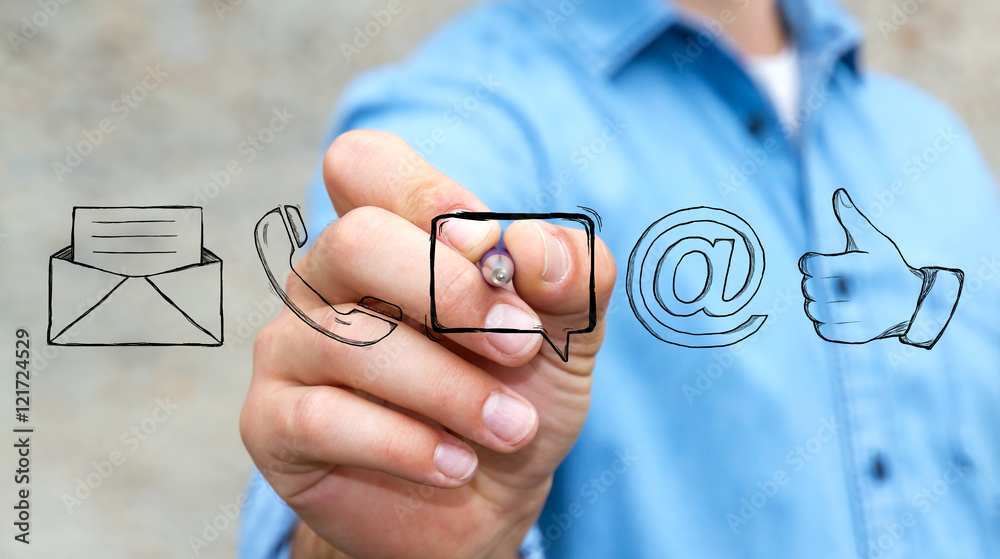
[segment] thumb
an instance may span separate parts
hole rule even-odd
[[[836,217],[846,233],[847,241],[847,247],[846,252],[868,252],[872,249],[883,245],[887,239],[855,206],[845,189],[838,189],[834,195],[833,205]]]
[[[559,226],[559,221],[521,220],[511,224],[504,233],[504,244],[514,261],[516,268],[513,280],[516,292],[538,315],[542,323],[546,338],[561,360],[572,363],[579,357],[592,357],[600,346],[603,332],[603,316],[611,295],[616,275],[614,259],[609,249],[599,238],[579,229]]]

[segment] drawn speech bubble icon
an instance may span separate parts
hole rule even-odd
[[[676,211],[655,222],[644,232],[630,255],[626,279],[626,290],[634,313],[645,328],[658,339],[676,345],[692,348],[722,347],[737,343],[756,333],[766,319],[767,315],[754,315],[744,319],[738,316],[756,294],[762,280],[765,267],[764,251],[756,234],[747,222],[731,212],[715,208],[699,207]]]
[[[430,326],[433,331],[440,334],[475,332],[520,333],[540,334],[543,338],[556,352],[563,361],[568,361],[570,336],[574,334],[590,333],[595,329],[597,320],[596,288],[594,270],[595,226],[590,216],[578,213],[505,213],[483,212],[460,212],[436,216],[432,219],[430,253]],[[558,332],[549,331],[544,325],[538,329],[523,330],[507,328],[485,328],[480,326],[444,325],[439,321],[436,302],[436,291],[435,256],[438,244],[436,239],[440,234],[442,225],[449,219],[457,219],[483,221],[548,220],[562,226],[582,225],[586,232],[588,240],[588,261],[582,264],[589,266],[589,310],[587,322],[574,328],[565,328]]]

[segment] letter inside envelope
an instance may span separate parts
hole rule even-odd
[[[110,346],[121,345],[181,345],[220,346],[223,339],[222,284],[222,259],[203,247],[202,208],[186,206],[116,208],[76,207],[73,212],[72,244],[50,257],[48,342],[53,345]]]

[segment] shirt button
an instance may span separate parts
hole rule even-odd
[[[889,476],[884,457],[880,454],[876,454],[872,461],[871,474],[874,479],[878,481],[883,481]]]
[[[959,450],[954,453],[953,460],[955,466],[959,469],[963,471],[968,471],[972,469],[973,465],[971,458],[963,451]]]
[[[757,136],[761,135],[764,131],[766,127],[766,123],[763,117],[759,115],[752,115],[747,122],[747,126],[748,130],[753,136]]]

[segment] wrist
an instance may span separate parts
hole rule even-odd
[[[530,531],[536,520],[538,515],[535,514],[516,523],[502,535],[500,540],[493,550],[483,557],[483,559],[519,559],[521,555],[520,551],[522,544]]]
[[[506,527],[499,532],[497,543],[482,559],[519,559],[521,547],[532,528],[536,524],[550,492],[552,481],[552,476],[548,476],[542,485],[524,493],[522,497],[516,501],[520,504],[515,511],[511,511],[502,515],[510,520],[503,523]]]
[[[525,492],[521,498],[516,500],[518,504],[515,509],[499,512],[496,525],[498,529],[489,551],[481,555],[480,559],[517,559],[521,557],[520,548],[537,520],[548,496],[552,480],[551,475],[541,486]],[[353,559],[351,556],[337,549],[314,532],[306,523],[299,520],[292,534],[290,559]]]
[[[348,555],[335,549],[327,542],[321,538],[305,523],[300,520],[293,532],[290,559],[352,559]]]

